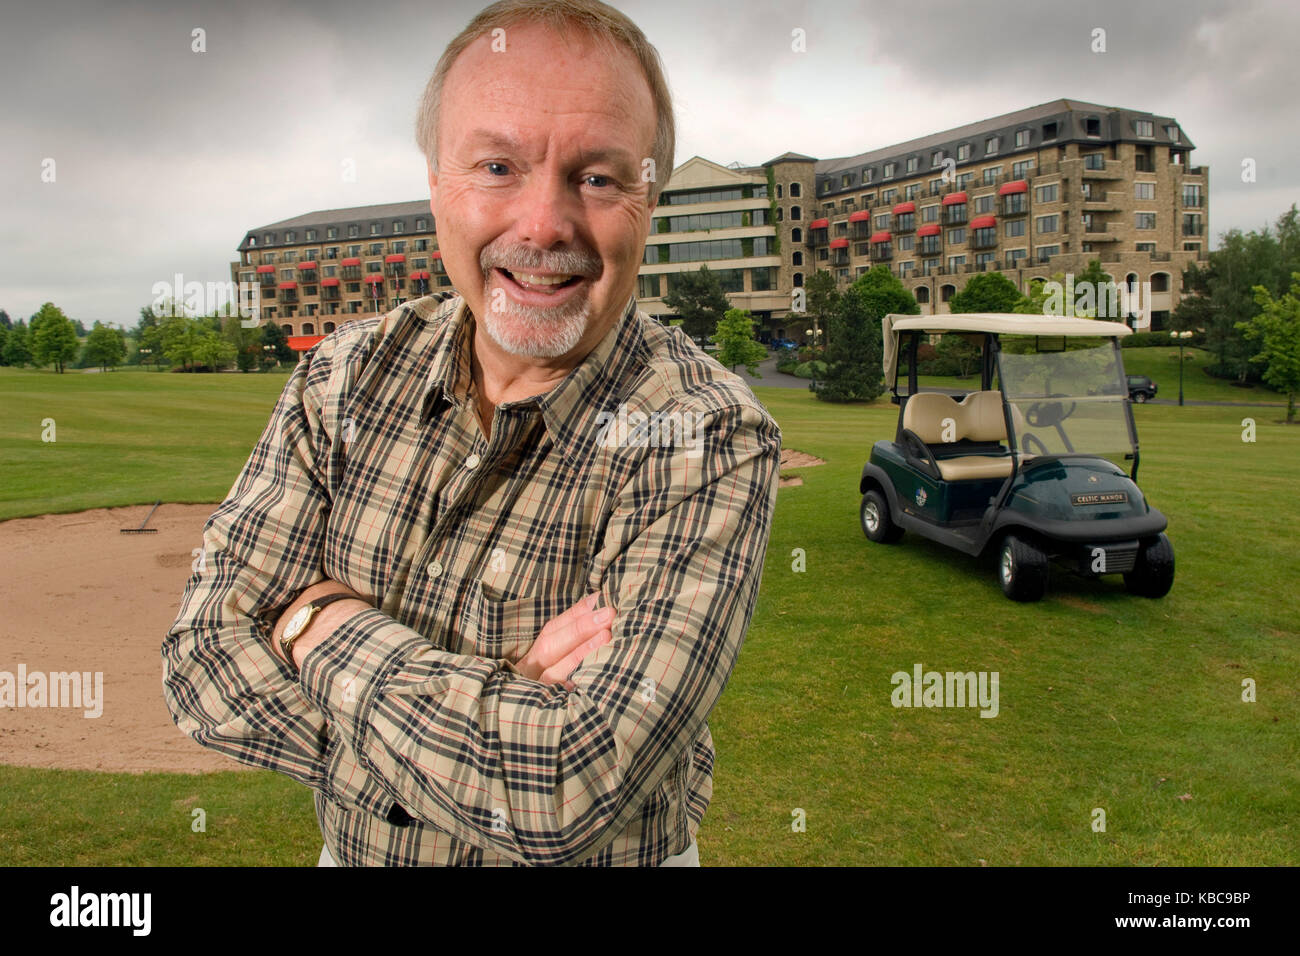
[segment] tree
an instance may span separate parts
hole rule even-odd
[[[829,324],[826,379],[816,391],[818,399],[839,402],[874,399],[883,392],[881,318],[890,313],[918,314],[920,310],[914,298],[887,266],[878,265],[862,275],[837,299]]]
[[[937,348],[937,354],[959,378],[968,378],[977,367],[981,354],[980,348],[969,341],[966,336],[956,333],[949,333],[941,336]]]
[[[0,367],[7,364],[4,359],[4,354],[10,332],[8,326],[0,325]]]
[[[1047,288],[1048,281],[1056,283],[1063,289],[1065,284],[1065,275],[1062,271],[1052,274],[1050,281],[1039,277],[1031,279],[1029,290],[1011,310],[1018,314],[1048,315],[1053,291]]]
[[[13,324],[6,310],[0,309],[0,326],[7,329],[12,328]]]
[[[964,288],[952,296],[949,302],[950,311],[954,313],[977,313],[982,312],[1003,313],[1012,312],[1022,297],[1020,291],[1014,283],[998,271],[974,274],[967,282]]]
[[[31,320],[32,337],[31,352],[36,364],[40,366],[53,363],[58,373],[62,374],[66,364],[76,357],[79,345],[73,324],[62,311],[47,301]]]
[[[225,320],[222,337],[234,350],[236,365],[241,372],[248,372],[258,368],[261,363],[263,338],[261,326],[244,327],[238,315],[232,315]]]
[[[20,321],[8,329],[8,335],[4,346],[3,359],[3,365],[21,368],[33,363],[33,358],[30,348],[29,341],[30,337],[29,328],[24,322]]]
[[[1102,268],[1100,260],[1094,259],[1089,261],[1083,273],[1073,277],[1074,316],[1110,320],[1123,320],[1124,316],[1120,313],[1117,293],[1113,299],[1109,292],[1114,280],[1112,276]]]
[[[272,355],[277,362],[297,363],[297,354],[288,346],[287,337],[283,330],[279,325],[272,321],[261,326],[263,338],[263,344],[272,346]]]
[[[214,372],[228,364],[236,358],[236,348],[209,326],[210,318],[199,319],[199,336],[194,351],[194,358],[196,362]]]
[[[752,316],[749,311],[734,308],[726,311],[711,340],[720,347],[715,359],[724,366],[733,369],[737,365],[745,365],[750,375],[758,375],[757,365],[766,358],[766,349],[754,339]]]
[[[823,341],[811,343],[815,347],[828,344],[828,333],[830,320],[836,309],[839,297],[834,278],[828,271],[819,269],[810,276],[805,284],[807,312],[807,318],[815,322],[815,328],[823,333]]]
[[[674,279],[672,287],[662,300],[681,316],[683,331],[694,340],[711,336],[730,307],[717,276],[702,265],[698,272],[681,274]]]
[[[1260,350],[1251,360],[1265,363],[1264,382],[1288,394],[1286,423],[1295,422],[1296,394],[1300,389],[1300,271],[1292,274],[1292,284],[1288,293],[1276,300],[1264,286],[1255,286],[1255,299],[1261,310],[1260,314],[1242,324],[1242,330],[1247,340],[1260,342]]]
[[[84,353],[87,362],[92,363],[104,370],[122,363],[126,353],[125,335],[120,329],[104,325],[96,320],[88,335]]]

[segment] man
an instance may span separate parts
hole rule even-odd
[[[635,309],[634,288],[654,205],[674,152],[671,105],[654,50],[629,19],[595,0],[508,0],[485,9],[448,47],[426,91],[419,123],[442,259],[460,295],[430,296],[340,328],[303,356],[232,492],[205,525],[205,568],[192,576],[163,647],[165,696],[179,727],[197,741],[252,765],[276,769],[315,789],[326,864],[661,864],[697,861],[695,834],[711,795],[712,742],[705,722],[734,666],[756,598],[776,493],[780,431],[741,381],[698,351],[679,331],[663,328]]]

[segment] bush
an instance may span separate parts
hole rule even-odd
[[[815,361],[802,362],[794,369],[793,374],[799,377],[806,378],[825,378],[828,364],[823,361]]]
[[[777,372],[788,374],[793,374],[800,363],[799,358],[790,352],[778,358],[776,365]]]

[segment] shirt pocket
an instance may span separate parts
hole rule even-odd
[[[576,603],[582,597],[556,596],[520,596],[505,592],[476,579],[470,586],[461,625],[457,639],[460,645],[459,653],[515,663],[526,654],[544,625]]]

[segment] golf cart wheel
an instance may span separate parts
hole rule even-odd
[[[903,531],[891,519],[888,503],[883,493],[875,489],[870,489],[863,497],[860,510],[860,518],[863,532],[871,541],[879,543],[894,543],[901,538]]]
[[[1143,403],[1147,402],[1148,398],[1146,392],[1138,392],[1134,397],[1134,401],[1139,403]]]
[[[1038,601],[1045,593],[1048,580],[1048,556],[1033,544],[1012,534],[1008,534],[1003,541],[999,556],[998,567],[999,578],[1004,594],[1013,600],[1024,602]]]
[[[1150,598],[1161,598],[1171,590],[1175,569],[1175,559],[1171,542],[1163,532],[1156,537],[1143,542],[1138,554],[1133,570],[1124,574],[1125,585],[1131,593]]]

